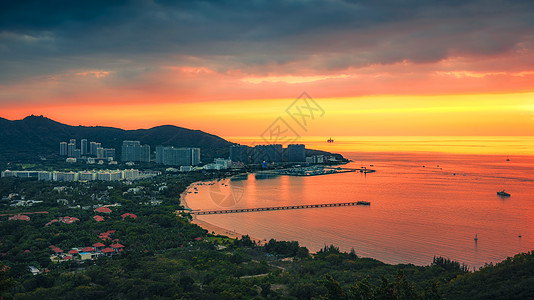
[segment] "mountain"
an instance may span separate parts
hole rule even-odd
[[[170,125],[160,126],[149,129],[130,130],[108,127],[100,127],[72,126],[60,123],[42,116],[31,116],[18,120],[12,121],[0,118],[0,154],[3,159],[18,160],[35,158],[39,155],[46,157],[57,157],[59,153],[59,142],[67,142],[71,139],[76,139],[78,149],[81,138],[89,141],[100,142],[104,148],[115,148],[119,157],[121,153],[122,140],[137,140],[152,147],[160,145],[180,147],[197,147],[201,149],[201,161],[209,161],[216,157],[228,157],[229,147],[231,143],[217,136],[197,130],[192,130]]]
[[[170,125],[159,126],[149,129],[127,130],[110,127],[102,127],[72,126],[60,123],[45,117],[32,115],[20,120],[11,121],[0,117],[0,160],[19,161],[28,161],[38,157],[53,158],[59,158],[59,143],[75,139],[79,148],[81,139],[86,139],[90,142],[100,142],[104,148],[115,148],[117,155],[120,159],[122,142],[126,140],[134,140],[151,146],[153,151],[157,145],[180,147],[196,147],[201,149],[201,161],[208,162],[217,157],[228,157],[231,143],[217,136],[198,130],[193,130]],[[330,153],[318,150],[306,149],[306,155],[330,155]],[[334,154],[338,159],[342,159],[342,155]]]

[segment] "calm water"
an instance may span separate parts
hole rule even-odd
[[[354,248],[358,255],[375,258],[388,263],[411,263],[425,266],[437,255],[460,261],[472,267],[479,267],[488,262],[497,262],[517,253],[534,250],[534,158],[530,156],[510,156],[510,161],[506,161],[506,156],[443,154],[343,153],[353,161],[348,167],[372,166],[378,172],[370,174],[349,173],[310,177],[297,177],[281,176],[266,179],[252,174],[239,179],[219,181],[212,185],[197,185],[198,193],[187,194],[187,203],[193,209],[215,209],[231,207],[247,208],[273,206],[358,201],[371,201],[371,206],[340,207],[200,216],[200,219],[218,226],[263,239],[296,240],[314,252],[326,245],[335,244],[345,251]],[[495,193],[503,189],[512,194],[511,198],[501,198]],[[473,241],[476,233],[479,241]]]

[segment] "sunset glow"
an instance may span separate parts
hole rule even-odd
[[[314,119],[300,136],[529,136],[534,134],[534,31],[528,17],[529,4],[483,7],[468,3],[457,7],[438,4],[422,4],[409,9],[345,3],[331,4],[323,16],[301,4],[281,5],[276,19],[297,21],[281,26],[271,20],[271,12],[254,6],[242,5],[233,20],[224,20],[194,5],[168,5],[153,2],[137,12],[139,19],[150,19],[158,12],[163,17],[148,25],[122,17],[118,12],[125,7],[110,5],[107,15],[94,10],[95,20],[82,18],[73,22],[81,26],[69,28],[53,25],[62,20],[49,19],[24,27],[21,22],[33,22],[8,17],[0,30],[2,76],[0,80],[1,117],[13,120],[32,114],[41,115],[72,125],[97,125],[136,129],[168,124],[201,130],[222,136],[259,136],[277,117],[283,117],[288,106],[304,92],[316,100],[325,113],[323,117]],[[115,19],[111,36],[103,35],[104,29],[98,26],[96,15],[102,20]],[[192,25],[192,32],[174,31],[175,23]],[[223,5],[207,4],[223,12],[234,8]],[[262,24],[252,22],[247,15],[254,15]],[[139,35],[128,40],[132,29]],[[335,13],[341,24],[328,16]],[[250,29],[240,35],[242,27]],[[172,14],[182,10],[179,17]]]

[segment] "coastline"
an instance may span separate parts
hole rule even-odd
[[[240,233],[229,229],[218,226],[200,219],[196,215],[192,215],[191,223],[195,224],[208,231],[208,233],[216,236],[218,235],[222,236],[226,236],[232,239],[238,239],[247,234]],[[187,187],[185,191],[180,194],[180,203],[184,208],[191,209],[188,204],[186,199],[189,189],[198,183],[207,181],[199,181],[191,184]],[[249,235],[250,239],[255,242],[259,245],[264,245],[267,241],[253,237]]]

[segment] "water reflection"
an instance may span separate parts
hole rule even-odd
[[[235,188],[241,183],[242,197],[232,205],[243,208],[358,201],[371,201],[370,207],[338,207],[238,214],[201,216],[202,220],[263,239],[296,240],[316,252],[326,244],[335,244],[347,252],[353,247],[358,255],[376,258],[391,263],[413,263],[423,265],[429,264],[436,255],[447,257],[467,264],[472,267],[482,266],[486,262],[496,262],[514,254],[534,248],[534,205],[531,198],[534,193],[533,180],[534,157],[514,157],[513,162],[505,162],[506,156],[450,155],[436,154],[360,154],[348,155],[357,162],[348,166],[373,165],[377,172],[372,174],[350,173],[308,177],[278,176],[274,178],[260,179],[254,175],[248,175],[246,180],[227,180],[220,184],[221,191],[228,187]],[[208,186],[199,186],[199,194],[188,194],[187,201],[190,207],[196,209],[216,209]],[[507,199],[501,199],[495,192],[504,188],[513,195]],[[476,233],[479,240],[473,241]]]

